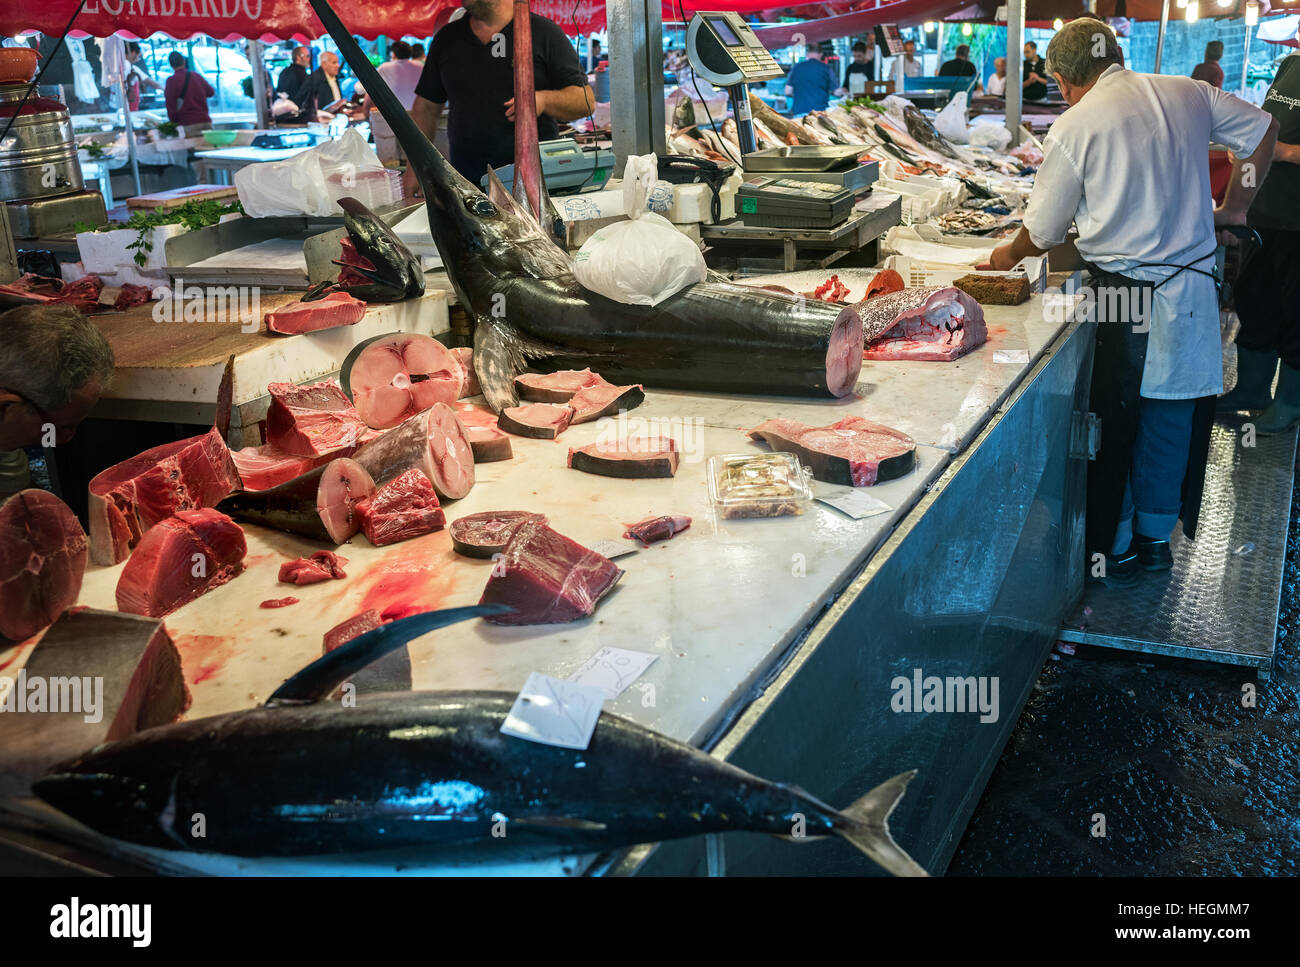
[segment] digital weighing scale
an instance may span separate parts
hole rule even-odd
[[[539,148],[544,182],[549,193],[560,194],[590,186],[600,187],[604,185],[614,165],[614,154],[608,150],[597,148],[583,149],[572,137],[540,142]],[[496,169],[496,173],[508,191],[513,192],[514,168],[512,164]],[[487,189],[487,175],[481,181],[481,188]]]
[[[688,60],[696,74],[718,87],[728,90],[733,118],[736,122],[742,155],[755,151],[757,147],[748,98],[748,84],[781,77],[786,74],[751,28],[737,12],[696,12],[687,28],[686,49]]]
[[[737,213],[747,227],[799,228],[828,229],[846,220],[852,212],[856,196],[855,189],[836,184],[803,180],[803,173],[783,175],[752,175],[743,182],[738,191]]]
[[[842,146],[783,146],[752,152],[744,157],[744,167],[747,172],[793,177],[803,181],[823,182],[862,192],[871,187],[879,176],[879,161],[858,162],[864,149],[862,145]]]

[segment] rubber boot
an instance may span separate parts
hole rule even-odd
[[[1253,350],[1237,345],[1237,382],[1233,390],[1219,398],[1216,404],[1216,412],[1222,413],[1264,409],[1272,403],[1272,384],[1279,360],[1278,352]]]
[[[1272,403],[1255,421],[1256,433],[1269,434],[1284,432],[1300,423],[1300,370],[1283,363],[1277,389],[1277,393]]]

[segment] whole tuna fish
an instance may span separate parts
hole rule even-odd
[[[507,736],[499,731],[515,697],[506,692],[407,692],[357,696],[355,708],[323,699],[361,669],[435,627],[510,609],[489,605],[418,614],[361,635],[313,663],[282,686],[266,706],[147,730],[53,769],[32,787],[42,799],[103,834],[148,846],[252,856],[320,855],[397,848],[426,848],[437,857],[492,859],[587,853],[708,833],[740,831],[841,837],[893,874],[926,875],[889,835],[887,820],[913,773],[892,778],[840,812],[795,787],[769,782],[617,716],[602,713],[587,750],[560,749]],[[203,837],[192,836],[194,814],[205,816]]]
[[[325,0],[311,0],[312,6],[398,138],[419,179],[428,205],[432,233],[460,303],[475,321],[474,363],[485,397],[496,411],[516,403],[514,379],[536,361],[551,369],[579,369],[590,366],[612,382],[703,391],[841,397],[853,392],[861,364],[861,322],[854,310],[732,284],[705,282],[690,286],[656,306],[627,305],[595,295],[577,283],[569,256],[549,239],[530,212],[517,204],[491,175],[489,197],[456,172],[422,134]]]

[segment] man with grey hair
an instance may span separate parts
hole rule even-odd
[[[1135,583],[1139,569],[1162,570],[1172,566],[1168,540],[1181,515],[1186,535],[1194,538],[1215,401],[1223,386],[1219,312],[1214,275],[1216,229],[1245,224],[1247,210],[1272,158],[1278,124],[1271,116],[1244,101],[1190,78],[1141,74],[1125,69],[1114,33],[1096,19],[1078,19],[1065,26],[1050,42],[1046,64],[1070,107],[1052,126],[1020,233],[993,251],[989,267],[1002,270],[1063,243],[1072,223],[1078,227],[1077,250],[1090,268],[1091,309],[1098,321],[1090,407],[1102,420],[1102,446],[1089,470],[1087,536],[1091,577],[1119,587]],[[1212,208],[1207,152],[1211,141],[1229,147],[1238,158],[1222,206]]]
[[[26,487],[28,478],[24,447],[67,443],[98,400],[101,392],[110,383],[114,370],[114,354],[100,330],[76,309],[66,305],[28,305],[0,312],[0,494]]]

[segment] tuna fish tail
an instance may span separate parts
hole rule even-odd
[[[927,871],[913,860],[892,838],[888,825],[888,819],[917,771],[913,770],[895,776],[876,787],[841,812],[832,815],[831,822],[833,831],[853,845],[869,858],[895,876],[928,876]]]

